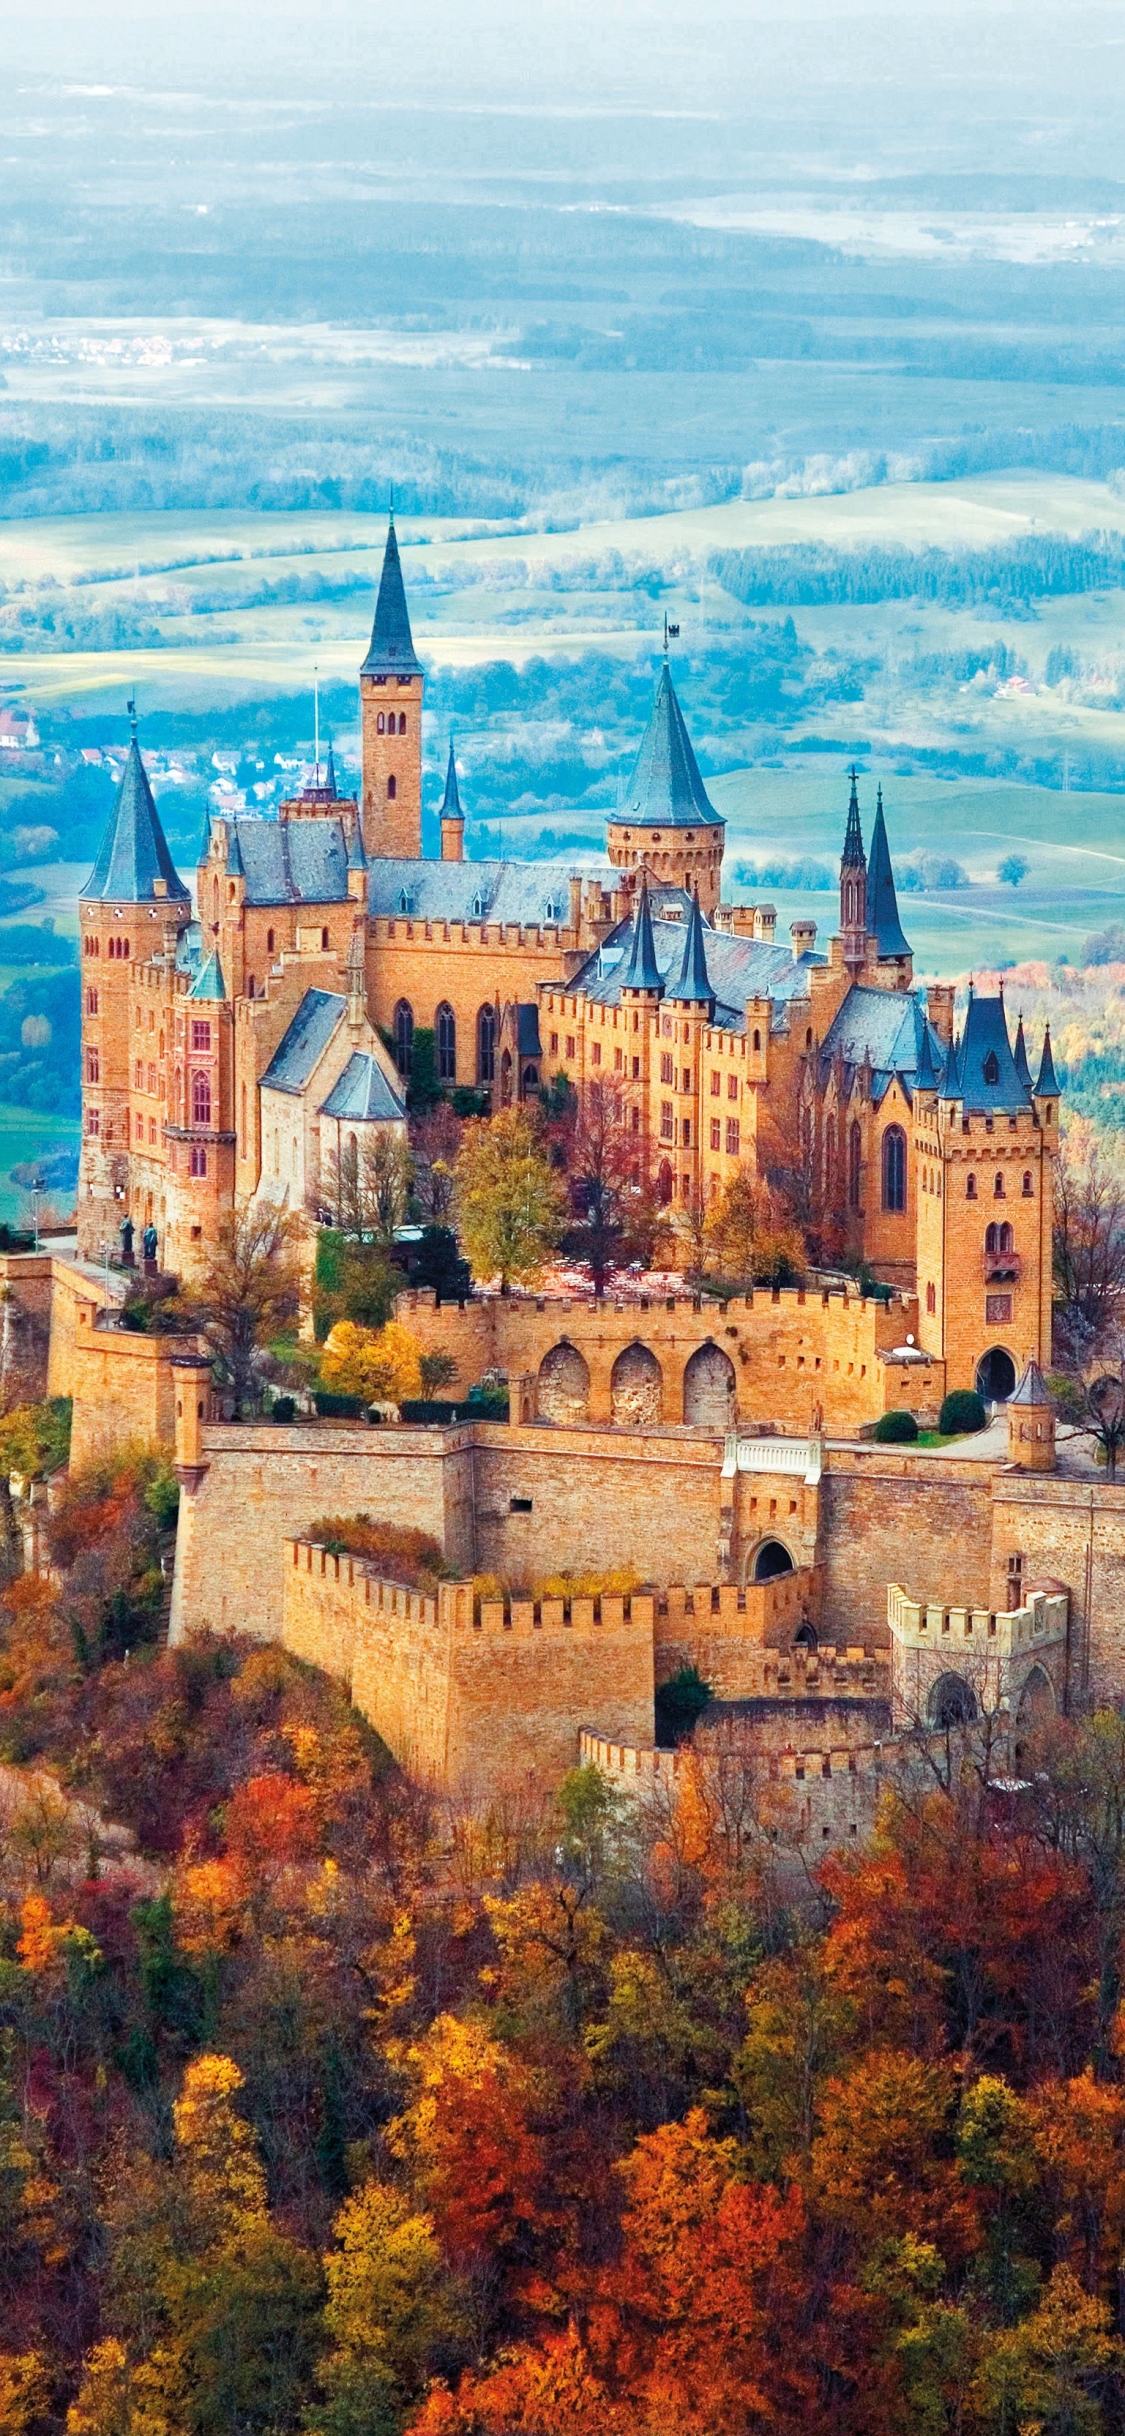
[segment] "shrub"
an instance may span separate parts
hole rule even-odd
[[[919,1433],[917,1420],[909,1411],[897,1409],[884,1413],[876,1423],[873,1434],[875,1442],[885,1444],[906,1443],[917,1440]]]
[[[693,1665],[683,1667],[656,1691],[655,1706],[657,1740],[662,1747],[674,1746],[689,1737],[696,1723],[713,1698],[712,1688]]]
[[[944,1435],[967,1434],[983,1429],[986,1422],[985,1406],[981,1398],[975,1391],[955,1390],[948,1393],[942,1404],[939,1417],[939,1432]]]
[[[456,1569],[447,1564],[439,1544],[422,1530],[378,1521],[363,1513],[350,1517],[332,1516],[319,1519],[301,1534],[305,1538],[325,1547],[329,1553],[354,1555],[373,1565],[383,1577],[417,1588],[430,1589],[438,1580],[456,1578]]]
[[[323,1418],[362,1418],[366,1408],[365,1399],[361,1396],[319,1389],[314,1391],[314,1402],[318,1415]]]
[[[292,1423],[296,1415],[296,1401],[292,1396],[282,1395],[274,1399],[271,1409],[271,1417],[274,1422],[280,1424]]]

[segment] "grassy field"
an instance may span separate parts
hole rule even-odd
[[[30,1202],[27,1193],[10,1181],[10,1172],[13,1167],[42,1158],[61,1149],[77,1148],[81,1132],[77,1120],[41,1115],[27,1109],[0,1102],[0,1221],[17,1224],[30,1224]],[[73,1200],[72,1196],[58,1195],[55,1200],[61,1214],[65,1214],[65,1205]]]

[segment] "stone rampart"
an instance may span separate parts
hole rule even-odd
[[[532,1412],[555,1420],[629,1425],[636,1418],[677,1426],[768,1428],[800,1435],[823,1429],[838,1435],[856,1432],[905,1399],[922,1418],[934,1419],[945,1387],[942,1365],[912,1353],[904,1366],[892,1358],[918,1331],[917,1299],[897,1293],[888,1304],[843,1289],[762,1288],[724,1303],[684,1294],[624,1301],[491,1296],[438,1308],[430,1291],[408,1290],[399,1296],[395,1313],[429,1349],[452,1352],[465,1383],[489,1366],[529,1381]],[[628,1358],[638,1346],[651,1358],[646,1377]]]

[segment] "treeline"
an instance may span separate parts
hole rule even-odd
[[[875,545],[854,549],[834,549],[824,542],[718,552],[708,560],[708,571],[731,595],[748,606],[827,606],[868,605],[887,600],[914,600],[959,608],[1008,608],[1009,604],[1122,587],[1125,582],[1125,534],[1091,532],[1081,536],[1028,534],[984,550],[909,549]]]
[[[681,1750],[678,1803],[637,1810],[587,1767],[549,1794],[520,1779],[485,1811],[430,1801],[400,1775],[334,1683],[280,1651],[231,1638],[160,1648],[162,1584],[177,1493],[168,1466],[132,1453],[70,1480],[43,1510],[52,1570],[8,1580],[0,1601],[0,1747],[10,1765],[0,1843],[0,2112],[5,2205],[0,2221],[0,2397],[11,2436],[586,2436],[1015,2436],[1120,2436],[1125,2424],[1121,1922],[1125,1896],[1125,1730],[1116,1714],[1049,1722],[1025,1748],[1020,1784],[997,1785],[988,1723],[915,1782],[888,1788],[875,1843],[803,1867],[801,1809],[727,1736]],[[0,1422],[3,1472],[58,1466],[66,1415],[48,1406]]]

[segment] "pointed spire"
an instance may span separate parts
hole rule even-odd
[[[370,647],[361,668],[360,675],[411,676],[422,673],[413,644],[393,513],[389,524]]]
[[[851,789],[842,861],[842,869],[866,868],[857,791],[857,773],[853,765],[850,773]]]
[[[705,1002],[713,1009],[714,995],[708,974],[704,935],[698,893],[693,891],[682,960],[678,977],[668,992],[672,1000],[687,1003]]]
[[[901,926],[884,818],[881,785],[877,791],[877,801],[868,868],[867,904],[867,928],[877,936],[880,959],[909,955],[911,951]]]
[[[939,1087],[939,1095],[943,1100],[952,1101],[960,1098],[960,1039],[954,1035],[950,1042]]]
[[[1022,1085],[1030,1092],[1031,1086],[1031,1075],[1027,1054],[1022,1011],[1018,1020],[1017,1032],[1013,1054],[1017,1072]]]
[[[657,962],[649,902],[647,869],[642,865],[640,889],[629,951],[620,975],[620,987],[662,995],[664,987]]]
[[[453,737],[450,736],[444,792],[439,817],[443,820],[455,819],[462,820],[464,816],[460,798]]]
[[[241,850],[237,820],[231,819],[227,825],[227,877],[245,877],[245,869]]]
[[[226,995],[221,968],[217,954],[213,951],[203,965],[189,993],[190,998],[194,1000],[225,1001]]]
[[[1052,1401],[1038,1362],[1030,1358],[1017,1385],[1008,1399],[1008,1404],[1036,1407],[1048,1410],[1052,1409]]]
[[[325,776],[325,791],[333,801],[338,799],[338,785],[334,757],[334,747],[331,737],[328,746]]]
[[[159,817],[137,741],[135,705],[130,701],[131,740],[126,764],[114,806],[90,878],[80,893],[81,901],[119,901],[126,904],[148,903],[158,895],[169,900],[190,901],[190,891],[176,872]]]
[[[939,1077],[934,1058],[930,1023],[923,1016],[921,1042],[916,1072],[916,1089],[920,1092],[937,1092],[939,1085]]]
[[[662,668],[653,707],[624,800],[613,817],[616,824],[659,828],[725,825],[707,794],[666,661]]]
[[[361,822],[357,819],[351,828],[348,838],[346,867],[348,871],[366,871],[369,866],[363,843]]]
[[[1038,1079],[1035,1086],[1035,1097],[1057,1098],[1061,1096],[1056,1077],[1051,1044],[1049,1023],[1045,1028],[1042,1054]]]

